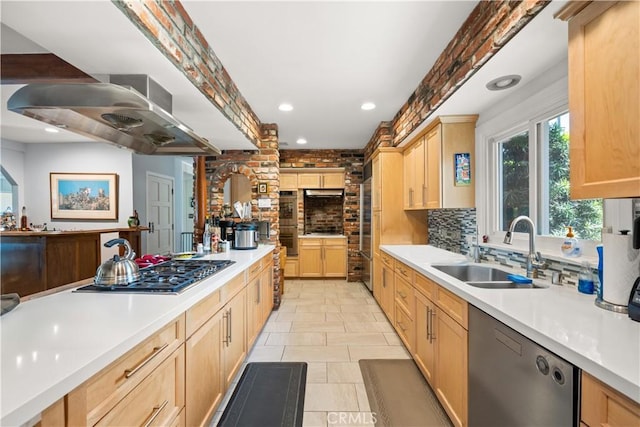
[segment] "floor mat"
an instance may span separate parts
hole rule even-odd
[[[411,359],[389,360],[383,359],[359,360],[359,362],[371,410],[375,415],[376,427],[393,427],[397,426],[410,427],[452,426],[448,417],[416,365]]]
[[[225,409],[218,425],[223,427],[240,426],[262,426],[266,427],[287,426],[302,427],[307,366],[305,362],[261,362],[257,363],[248,363]]]

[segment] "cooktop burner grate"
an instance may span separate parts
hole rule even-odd
[[[141,276],[139,280],[125,284],[106,286],[101,286],[93,284],[78,288],[73,292],[109,292],[132,293],[170,293],[175,294],[180,292],[204,279],[217,273],[236,262],[229,260],[171,260],[163,263],[140,269]]]

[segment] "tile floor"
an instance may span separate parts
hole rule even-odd
[[[341,280],[287,280],[280,309],[272,313],[245,362],[276,361],[303,361],[308,363],[303,423],[304,427],[372,425],[369,405],[358,362],[359,359],[386,358],[411,358],[371,294],[363,284]],[[212,426],[216,425],[232,392],[230,389],[216,413]]]

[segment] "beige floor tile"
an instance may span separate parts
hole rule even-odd
[[[285,348],[284,346],[261,346],[257,347],[253,347],[247,359],[247,362],[263,362],[280,361],[282,358],[283,352]]]
[[[268,338],[269,334],[268,332],[261,332],[256,339],[254,346],[264,346]]]
[[[399,337],[395,332],[387,332],[389,333],[384,333],[385,338],[388,344],[391,345],[402,345],[402,342]]]
[[[309,412],[305,411],[303,415],[303,427],[328,427],[327,420],[327,412]]]
[[[286,346],[282,357],[282,361],[295,361],[318,362],[349,361],[350,359],[350,355],[347,346]]]
[[[321,322],[303,321],[296,321],[292,323],[291,328],[291,332],[345,332],[345,324],[341,321],[330,321],[332,322],[325,321]]]
[[[280,322],[281,321],[307,321],[322,322],[326,321],[326,316],[324,312],[299,312],[285,312],[279,314],[276,320]]]
[[[364,383],[355,384],[358,401],[360,411],[364,411],[368,412],[371,411],[370,405],[366,391]]]
[[[340,307],[337,305],[332,305],[323,304],[319,305],[301,305],[297,307],[297,313],[306,312],[324,312],[322,313],[331,312],[340,312]]]
[[[367,312],[360,312],[352,313],[348,312],[346,313],[342,312],[340,313],[327,313],[326,320],[329,321],[359,322],[375,322],[376,320],[373,313]]]
[[[291,346],[300,345],[309,345],[322,346],[327,344],[326,339],[326,334],[322,332],[301,332],[297,333],[270,333],[265,345],[269,346],[272,345],[287,345]]]
[[[379,313],[383,313],[377,304],[367,304],[366,302],[358,305],[346,305],[340,304],[341,312],[350,313],[362,312]]]
[[[292,299],[287,299],[287,304],[295,305],[299,307],[305,305],[326,305],[327,301],[324,295],[319,296],[315,294],[313,297]]]
[[[323,362],[307,362],[307,383],[327,383],[327,363]]]
[[[375,332],[351,332],[341,333],[327,332],[327,345],[387,345],[388,343],[383,333]]]
[[[290,331],[292,326],[292,322],[283,322],[273,321],[270,319],[265,325],[263,329],[263,333],[266,332],[288,332]]]
[[[334,304],[342,306],[349,305],[357,305],[355,306],[363,305],[368,305],[369,299],[365,297],[361,297],[357,298],[328,298],[328,304]]]
[[[305,411],[358,411],[358,402],[354,384],[321,384],[311,383],[306,386],[304,407]]]
[[[381,311],[381,312],[372,313],[377,321],[382,322],[388,322],[388,319],[386,315]]]
[[[297,308],[297,305],[289,304],[281,304],[279,308],[275,313],[292,312],[296,312]]]
[[[387,322],[345,322],[344,325],[346,332],[393,332],[395,333],[391,325]]]
[[[361,359],[407,359],[411,357],[403,346],[349,346],[349,353],[352,361],[357,361]]]
[[[363,377],[358,362],[329,362],[327,365],[327,383],[363,383]]]

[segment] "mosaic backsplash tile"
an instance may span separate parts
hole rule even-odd
[[[476,208],[470,208],[468,209],[436,209],[428,210],[427,218],[428,226],[428,243],[439,248],[466,255],[469,251],[467,236],[476,236],[477,225],[476,224]]]

